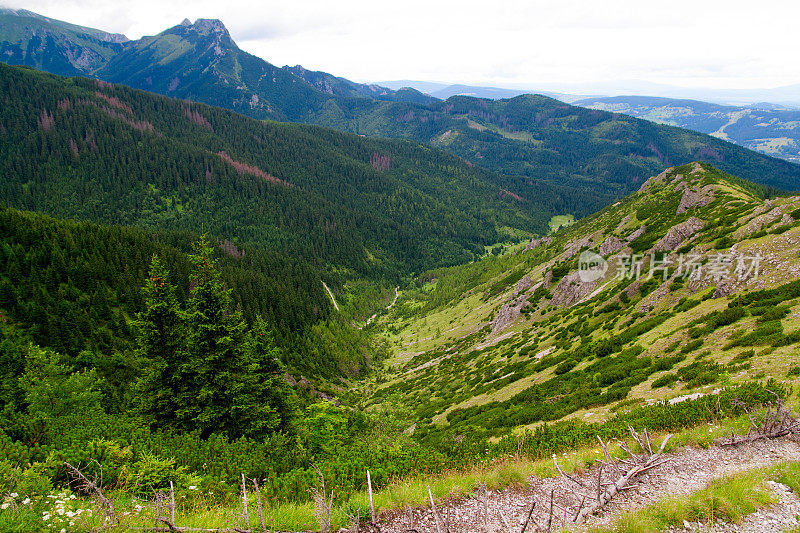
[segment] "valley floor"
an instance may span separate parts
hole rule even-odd
[[[636,489],[621,492],[611,503],[604,514],[591,517],[587,524],[576,526],[558,507],[574,507],[574,484],[564,478],[546,478],[530,477],[526,487],[513,487],[500,491],[476,492],[466,498],[456,498],[436,504],[444,530],[454,533],[483,531],[504,532],[510,528],[514,533],[521,530],[533,502],[537,504],[527,531],[546,531],[551,490],[555,495],[553,530],[581,531],[610,528],[614,531],[616,523],[624,514],[654,505],[665,498],[687,496],[707,487],[711,482],[749,471],[771,467],[783,463],[800,461],[800,443],[786,439],[732,447],[712,446],[705,448],[686,446],[670,453],[671,462],[642,475]],[[724,523],[704,524],[700,522],[684,522],[677,529],[696,531],[745,531],[750,532],[787,531],[798,526],[797,518],[800,513],[800,498],[785,485],[767,480],[766,487],[778,502],[748,515],[735,524]],[[380,526],[383,533],[437,530],[434,515],[430,508],[415,508],[386,516]],[[574,475],[578,480],[590,486],[598,478],[597,466]],[[608,480],[616,479],[616,475],[608,475]]]

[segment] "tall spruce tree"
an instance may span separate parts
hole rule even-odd
[[[222,433],[233,439],[244,436],[258,438],[277,430],[289,430],[295,405],[293,390],[284,382],[278,360],[279,352],[267,323],[259,316],[252,330],[248,329],[240,310],[234,307],[230,289],[226,287],[213,258],[213,248],[204,235],[194,246],[189,298],[185,312],[178,304],[174,287],[167,282],[168,272],[159,258],[154,256],[144,290],[146,310],[139,315],[139,352],[145,371],[139,386],[142,410],[150,417],[155,425],[188,431],[198,430],[204,439],[214,433]]]
[[[246,436],[259,437],[279,428],[281,421],[280,413],[265,394],[276,368],[272,353],[263,344],[253,341],[252,333],[248,331],[240,310],[232,305],[231,291],[225,285],[213,259],[213,249],[204,235],[195,245],[195,253],[191,256],[194,266],[190,281],[190,295],[187,312],[187,355],[183,368],[184,380],[188,387],[183,390],[178,416],[200,431],[204,438],[215,432],[227,434],[231,438]]]
[[[143,359],[143,374],[137,391],[141,410],[162,425],[178,424],[179,398],[185,385],[182,379],[182,365],[186,355],[185,342],[186,330],[184,317],[175,293],[175,288],[168,280],[169,273],[159,256],[154,254],[143,289],[146,309],[138,315],[138,346],[137,355]]]

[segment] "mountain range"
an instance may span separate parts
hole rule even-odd
[[[442,102],[413,90],[394,90],[354,83],[325,73],[311,72],[300,67],[280,68],[237,48],[221,21],[201,19],[191,24],[188,20],[155,36],[129,41],[115,37],[105,56],[96,51],[108,34],[74,27],[26,12],[3,12],[4,22],[0,28],[0,39],[8,62],[47,68],[51,65],[68,65],[86,75],[172,96],[224,107],[255,118],[312,123],[362,135],[410,139],[432,145],[472,163],[509,176],[520,176],[515,194],[530,200],[529,185],[539,180],[560,186],[569,198],[590,190],[597,202],[574,214],[585,215],[597,204],[606,204],[638,188],[644,180],[664,167],[702,159],[750,180],[790,189],[797,187],[800,167],[759,155],[716,138],[616,114],[574,107],[545,96],[525,95],[502,101],[456,95]],[[81,41],[92,35],[101,35],[87,44]],[[88,55],[97,59],[93,63],[79,59]]]
[[[756,151],[800,163],[800,110],[770,103],[757,103],[746,106],[729,106],[698,101],[639,96],[619,96],[603,98],[592,98],[577,100],[574,104],[588,108],[627,114],[636,117],[710,134]]]

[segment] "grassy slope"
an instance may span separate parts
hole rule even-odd
[[[750,311],[734,323],[706,331],[700,323],[692,333],[686,324],[726,308],[734,296],[714,298],[715,285],[708,281],[678,284],[670,291],[672,280],[649,287],[650,291],[644,298],[635,290],[628,304],[621,303],[618,295],[628,282],[613,280],[613,265],[605,279],[611,282],[598,295],[571,308],[550,306],[547,295],[507,329],[491,336],[489,325],[502,305],[509,299],[522,272],[537,284],[554,265],[563,264],[575,270],[575,256],[567,260],[564,246],[594,234],[593,250],[610,234],[626,235],[647,222],[649,235],[660,237],[673,225],[695,215],[712,223],[692,240],[692,248],[707,257],[729,250],[734,243],[740,252],[764,254],[760,277],[735,288],[737,294],[780,285],[798,278],[795,266],[800,227],[797,223],[783,224],[779,218],[766,226],[767,234],[754,233],[734,239],[736,229],[748,225],[756,211],[789,213],[800,206],[800,199],[793,197],[772,199],[772,208],[747,184],[707,167],[695,173],[689,165],[669,172],[661,183],[654,183],[647,192],[634,195],[556,234],[552,244],[523,253],[522,246],[464,267],[438,271],[424,276],[417,287],[407,289],[389,315],[380,321],[380,335],[385,338],[393,354],[384,373],[377,379],[374,403],[390,400],[405,402],[415,408],[421,420],[447,425],[445,415],[456,409],[491,404],[508,411],[519,399],[504,407],[493,402],[511,401],[516,395],[555,377],[556,384],[600,362],[592,355],[602,341],[658,316],[669,317],[626,344],[642,346],[643,352],[636,361],[649,356],[655,362],[668,356],[685,357],[670,370],[657,370],[656,366],[621,399],[566,411],[569,416],[595,421],[608,418],[616,409],[647,400],[666,399],[692,392],[706,392],[725,383],[772,377],[785,380],[794,363],[797,345],[774,346],[760,340],[751,346],[727,347],[731,340],[750,332],[766,320]],[[708,206],[674,215],[682,193],[670,182],[680,172],[695,186],[712,187],[717,199]],[[786,335],[800,326],[800,300],[785,301],[786,313],[779,320]],[[555,371],[561,361],[574,356],[582,345],[589,348],[573,369],[558,379]],[[652,387],[657,378],[677,372],[678,381],[667,386]],[[606,305],[621,305],[618,311],[599,312]],[[675,308],[685,301],[698,302],[693,308]],[[729,244],[719,240],[721,231],[732,239]],[[609,384],[596,391],[609,392]]]

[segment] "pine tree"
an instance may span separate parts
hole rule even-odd
[[[144,288],[145,310],[138,315],[138,346],[137,355],[144,360],[142,364],[144,373],[139,384],[138,396],[141,400],[140,409],[162,425],[168,425],[178,422],[177,413],[179,409],[178,399],[185,385],[182,380],[181,369],[185,356],[185,322],[175,294],[175,288],[168,281],[169,272],[158,256],[154,254]]]

